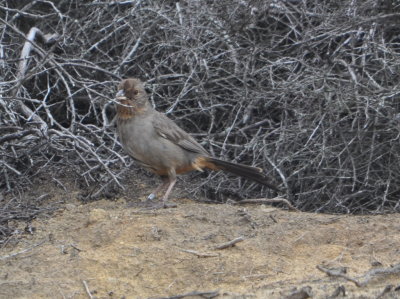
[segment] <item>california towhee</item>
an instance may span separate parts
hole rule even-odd
[[[160,190],[167,188],[163,198],[163,207],[167,206],[168,197],[176,182],[176,175],[195,170],[203,171],[204,168],[226,171],[255,181],[275,190],[280,191],[277,187],[268,182],[268,178],[263,173],[261,168],[254,167],[223,161],[212,157],[196,140],[163,114],[155,110],[150,103],[142,82],[138,79],[130,78],[122,81],[118,86],[117,101],[117,123],[120,140],[126,152],[143,167],[159,175],[163,180],[163,184],[148,196],[148,200],[154,199]]]

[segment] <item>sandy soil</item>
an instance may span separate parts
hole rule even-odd
[[[31,223],[31,232],[13,238],[7,245],[0,249],[0,298],[91,298],[158,298],[175,296],[192,292],[210,292],[202,297],[193,295],[189,298],[210,298],[218,294],[217,298],[308,298],[379,298],[400,298],[400,274],[374,274],[365,286],[358,287],[346,278],[330,277],[315,267],[319,265],[337,272],[347,270],[346,275],[362,283],[367,277],[362,277],[368,270],[381,268],[390,269],[400,262],[400,225],[399,214],[370,216],[323,215],[288,211],[264,205],[223,205],[203,204],[186,199],[176,199],[177,208],[153,210],[137,206],[132,201],[122,198],[116,201],[102,200],[83,205],[79,200],[71,200],[50,217],[40,217]],[[219,250],[215,247],[239,237],[244,237],[243,241],[234,246]],[[20,223],[22,231],[26,224]]]

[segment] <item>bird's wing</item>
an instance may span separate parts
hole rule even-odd
[[[166,139],[170,141],[191,152],[203,154],[207,156],[209,155],[207,151],[191,136],[177,125],[177,124],[162,113],[157,112],[153,119],[153,124],[157,134]]]

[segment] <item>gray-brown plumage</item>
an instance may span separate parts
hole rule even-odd
[[[270,183],[260,168],[223,161],[212,157],[196,140],[163,114],[155,110],[150,103],[143,84],[139,79],[132,78],[123,80],[118,86],[117,101],[117,123],[120,140],[125,151],[143,167],[161,176],[165,182],[147,197],[152,200],[162,188],[167,188],[163,198],[163,203],[165,207],[169,195],[176,182],[176,175],[195,170],[201,171],[205,168],[226,171],[255,181],[278,191],[277,187]]]

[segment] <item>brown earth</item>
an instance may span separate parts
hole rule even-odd
[[[380,268],[391,269],[400,262],[400,225],[398,214],[369,216],[326,215],[288,211],[264,205],[231,205],[205,204],[183,199],[176,199],[177,208],[153,210],[141,207],[124,198],[114,201],[104,200],[83,204],[76,199],[76,194],[70,194],[71,199],[50,217],[42,216],[31,222],[32,234],[15,235],[0,251],[0,298],[91,298],[155,298],[171,296],[193,292],[215,292],[219,298],[307,298],[306,292],[314,298],[376,298],[386,292],[381,298],[400,298],[400,274],[380,274],[363,277],[368,270]],[[346,278],[331,277],[317,269],[318,265],[337,271],[345,269],[348,277],[355,278],[360,282],[367,281],[366,285],[358,287]],[[231,247],[219,250],[214,247],[242,236],[245,240]],[[193,296],[189,298],[213,298],[211,293],[207,296]],[[21,231],[26,223],[20,223]]]

